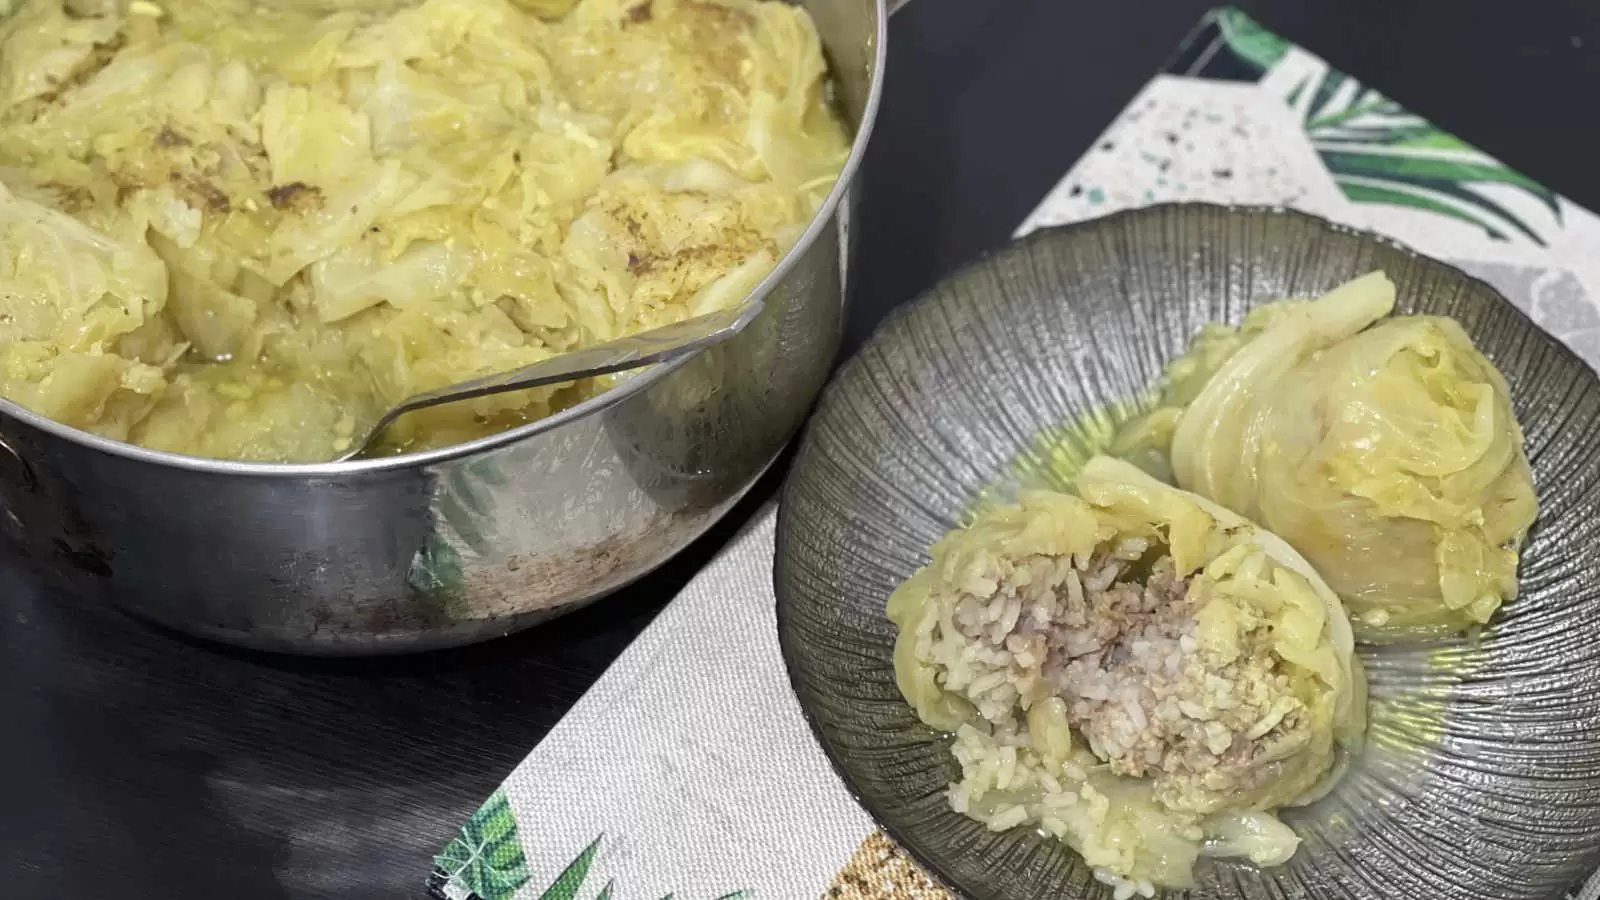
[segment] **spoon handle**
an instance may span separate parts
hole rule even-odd
[[[760,313],[763,304],[758,300],[563,354],[510,371],[461,382],[409,397],[386,412],[369,432],[365,440],[337,460],[343,461],[360,457],[389,425],[406,413],[433,406],[500,393],[583,379],[670,361],[724,341],[740,332]]]

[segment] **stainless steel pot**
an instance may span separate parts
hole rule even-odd
[[[595,600],[657,567],[709,527],[752,485],[800,425],[829,371],[841,334],[854,179],[875,116],[884,65],[885,0],[806,0],[831,61],[839,109],[856,127],[855,143],[835,190],[794,249],[757,288],[766,309],[741,335],[687,359],[647,370],[607,393],[545,420],[472,443],[400,458],[328,465],[258,465],[205,460],[150,451],[78,432],[0,399],[0,537],[42,576],[189,633],[240,645],[311,654],[369,654],[459,645],[514,631]]]

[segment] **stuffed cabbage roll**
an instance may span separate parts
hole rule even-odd
[[[1343,599],[1362,637],[1455,631],[1488,621],[1498,605],[1515,597],[1518,547],[1538,512],[1531,476],[1505,380],[1453,319],[1434,316],[1383,317],[1393,308],[1394,287],[1382,273],[1371,273],[1315,301],[1270,305],[1257,310],[1238,334],[1202,335],[1189,357],[1190,381],[1202,384],[1177,420],[1171,444],[1172,469],[1179,484],[1259,522],[1303,553]]]
[[[954,809],[999,830],[1032,823],[1074,847],[1121,896],[1190,884],[1193,861],[1202,853],[1248,857],[1265,866],[1283,863],[1299,841],[1271,812],[1319,797],[1331,778],[1337,749],[1360,738],[1366,691],[1347,618],[1335,594],[1288,544],[1216,504],[1158,481],[1127,462],[1096,456],[1078,476],[1079,496],[1046,491],[1024,492],[1017,504],[989,508],[933,547],[931,562],[891,595],[887,612],[899,628],[894,661],[901,690],[925,723],[956,734],[953,750],[963,773],[948,795]]]

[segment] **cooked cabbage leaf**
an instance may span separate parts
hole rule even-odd
[[[1260,522],[1305,555],[1343,599],[1364,636],[1451,631],[1486,622],[1500,604],[1515,597],[1518,547],[1538,512],[1531,476],[1505,380],[1452,319],[1433,316],[1384,317],[1394,305],[1393,285],[1375,272],[1312,302],[1262,307],[1257,314],[1271,321],[1218,354],[1198,344],[1191,357],[1212,370],[1182,414],[1170,447],[1177,483]]]
[[[1187,887],[1198,855],[1243,856],[1267,866],[1287,861],[1299,840],[1272,812],[1321,797],[1335,775],[1338,749],[1358,742],[1364,729],[1365,680],[1342,605],[1309,563],[1284,541],[1213,502],[1163,483],[1128,463],[1099,455],[1086,463],[1077,480],[1078,495],[1024,490],[1017,503],[989,506],[933,546],[931,561],[890,596],[887,615],[899,627],[893,660],[900,690],[925,724],[955,733],[953,751],[963,773],[949,794],[953,807],[998,831],[1032,822],[1080,852],[1101,878],[1132,889],[1141,884]]]
[[[363,0],[354,1],[132,0],[67,7],[62,0],[27,0],[0,28],[0,181],[10,269],[0,273],[0,394],[72,425],[160,449],[205,456],[280,462],[327,459],[402,397],[740,302],[791,246],[826,197],[847,153],[848,136],[828,102],[821,44],[805,9],[773,0]],[[485,398],[411,414],[390,432],[397,449],[446,445],[543,416],[600,388],[583,384]]]
[[[147,413],[166,386],[163,368],[184,351],[182,344],[159,326],[167,298],[167,275],[161,259],[137,238],[108,235],[56,210],[16,194],[0,185],[0,330],[0,394],[70,426],[95,426],[101,433],[120,438]]]

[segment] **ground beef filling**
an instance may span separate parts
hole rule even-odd
[[[1157,800],[1170,808],[1204,814],[1217,808],[1230,792],[1258,788],[1274,775],[1273,762],[1294,753],[1309,741],[1309,722],[1276,658],[1264,644],[1270,637],[1265,627],[1246,634],[1237,659],[1226,662],[1198,647],[1192,635],[1201,598],[1191,596],[1189,579],[1177,577],[1171,557],[1139,538],[1126,540],[1047,574],[1043,570],[1068,561],[1038,557],[1020,567],[1041,570],[1022,577],[1023,584],[1051,584],[1050,597],[1039,596],[1011,621],[956,616],[957,627],[967,639],[1000,646],[1022,685],[1041,679],[1067,706],[1068,722],[1115,775],[1153,779]]]

